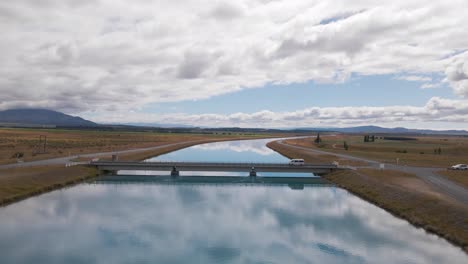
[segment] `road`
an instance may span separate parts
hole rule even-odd
[[[447,168],[432,168],[426,167],[406,166],[390,164],[385,164],[386,169],[394,170],[413,174],[420,178],[442,192],[466,205],[468,202],[468,189],[456,183],[437,173],[437,171],[443,170]],[[284,146],[299,149],[308,152],[325,155],[333,155],[345,159],[359,161],[368,163],[368,168],[379,168],[381,163],[377,161],[369,159],[357,157],[349,155],[330,152],[293,145],[285,143],[283,140],[278,141],[278,143]]]
[[[41,160],[27,162],[17,163],[12,164],[0,165],[0,169],[4,169],[17,168],[37,166],[52,165],[64,165],[70,163],[77,158],[94,158],[115,155],[113,154],[119,155],[124,154],[135,153],[145,151],[156,150],[168,147],[180,145],[190,144],[205,143],[207,140],[197,140],[193,141],[187,141],[181,142],[162,145],[153,147],[141,148],[126,150],[108,152],[104,152],[87,154],[75,155],[63,157]]]

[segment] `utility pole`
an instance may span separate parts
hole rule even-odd
[[[47,136],[45,135],[40,135],[39,138],[39,148],[43,148],[38,152],[42,153],[46,153],[47,140]]]

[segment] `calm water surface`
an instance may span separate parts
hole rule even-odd
[[[285,185],[277,186],[222,184],[207,184],[113,183],[100,182],[81,185],[41,195],[0,209],[0,263],[344,263],[468,263],[467,255],[444,240],[418,229],[380,209],[338,188],[327,186],[306,186],[302,189],[294,189]],[[162,160],[205,161],[234,161],[281,162],[286,160],[264,146],[265,141],[247,141],[215,143],[192,147],[159,157]]]

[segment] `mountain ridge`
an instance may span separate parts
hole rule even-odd
[[[80,117],[68,115],[60,112],[46,109],[28,108],[21,108],[17,109],[12,109],[0,111],[0,123],[7,124],[35,125],[58,126],[85,127],[93,126],[97,126],[98,124]]]

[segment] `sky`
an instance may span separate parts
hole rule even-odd
[[[240,0],[236,1],[212,0],[180,0],[162,1],[140,0],[16,0],[0,2],[0,110],[16,108],[45,108],[60,111],[102,123],[132,123],[281,128],[304,127],[340,127],[364,125],[438,129],[468,129],[468,0],[402,0],[386,1],[364,0]]]

